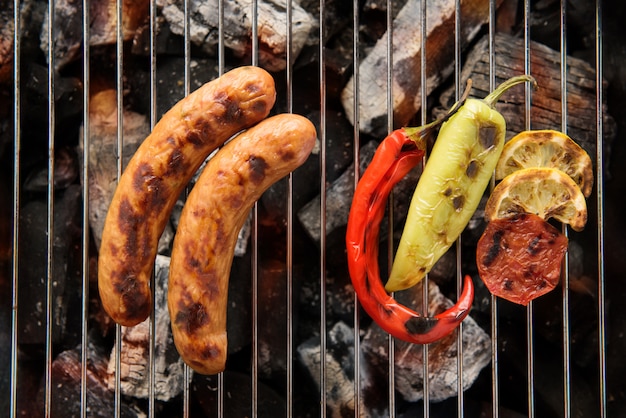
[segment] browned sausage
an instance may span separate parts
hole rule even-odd
[[[98,271],[99,292],[104,309],[117,323],[127,326],[137,325],[148,317],[152,308],[152,300],[149,285],[158,243],[174,204],[192,176],[207,156],[234,134],[257,123],[268,115],[275,102],[276,93],[273,79],[269,73],[257,67],[241,67],[230,71],[203,86],[173,106],[161,119],[133,156],[120,179],[106,218],[99,254]]]
[[[184,361],[197,372],[203,374],[214,374],[224,370],[227,351],[226,321],[228,282],[237,236],[253,204],[269,186],[302,164],[308,157],[315,143],[316,131],[312,123],[302,116],[285,114],[269,118],[239,135],[226,145],[209,161],[189,195],[182,212],[172,249],[168,290],[168,303],[175,345]]]

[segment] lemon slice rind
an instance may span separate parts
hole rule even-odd
[[[492,191],[485,207],[485,217],[487,221],[499,218],[503,218],[522,213],[533,213],[547,220],[551,218],[563,223],[569,224],[574,231],[581,231],[587,222],[587,209],[585,197],[581,190],[571,177],[562,171],[555,168],[545,167],[532,167],[517,170],[503,178]]]
[[[585,197],[590,196],[594,181],[592,161],[586,151],[567,135],[561,132],[550,130],[530,130],[519,133],[506,143],[496,167],[495,174],[496,180],[500,180],[517,170],[533,167],[550,167],[559,169],[569,175],[579,187]]]

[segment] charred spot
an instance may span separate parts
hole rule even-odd
[[[421,334],[419,335],[426,334],[434,328],[437,324],[439,320],[433,317],[411,317],[404,324],[406,329],[411,335]]]
[[[484,149],[489,149],[495,145],[497,136],[498,130],[495,126],[491,125],[483,125],[485,126],[480,126],[478,134],[480,143]]]
[[[492,239],[492,243],[486,255],[482,261],[485,266],[490,266],[500,254],[502,236],[503,236],[504,232],[498,229],[493,235]]]
[[[229,209],[236,210],[240,209],[244,204],[245,202],[242,195],[240,194],[235,193],[231,193],[226,197],[224,198],[224,202],[228,207]],[[240,186],[242,185],[240,182]]]
[[[162,178],[156,176],[150,164],[146,163],[141,163],[137,169],[133,177],[133,189],[141,196],[145,196],[145,200],[140,202],[141,206],[147,208],[147,213],[160,210],[164,206],[168,199],[167,198],[168,191]]]
[[[246,85],[246,91],[253,94],[258,92],[261,91],[261,87],[258,85],[254,83],[249,83],[251,84]]]
[[[541,241],[541,235],[540,235],[533,237],[533,238],[529,243],[527,247],[527,252],[532,255],[535,255],[539,253],[541,249],[539,246]]]
[[[290,161],[294,159],[295,155],[295,153],[290,149],[284,150],[282,149],[279,151],[279,155],[282,161]]]
[[[205,359],[217,358],[220,357],[221,351],[219,347],[214,344],[207,344],[203,349],[201,353],[201,356]]]
[[[452,191],[451,187],[447,187],[444,191],[443,194],[446,198],[447,197],[451,196],[452,192]]]
[[[186,171],[187,166],[185,160],[184,155],[180,149],[176,148],[172,150],[172,151],[168,159],[167,168],[165,175],[175,175],[182,172]]]
[[[216,93],[214,97],[214,101],[219,104],[224,108],[224,113],[216,115],[216,119],[223,123],[227,124],[231,123],[236,122],[241,119],[243,113],[239,105],[239,102],[233,100],[226,92],[221,91]]]
[[[258,114],[262,114],[266,113],[267,109],[267,102],[264,100],[255,100],[252,105],[251,107],[254,112]]]
[[[456,211],[460,211],[463,209],[465,201],[465,196],[463,195],[458,195],[460,196],[455,196],[452,200],[453,206]]]
[[[188,333],[191,334],[195,333],[199,328],[205,325],[209,322],[209,315],[203,305],[199,303],[193,303],[189,304],[179,303],[179,311],[176,315],[175,322]]]
[[[138,281],[134,272],[123,269],[124,270],[113,273],[115,277],[114,283],[114,287],[117,294],[121,295],[121,297],[126,314],[129,318],[136,318],[144,315],[148,313],[151,305],[149,295],[147,295],[140,289],[143,287]]]
[[[155,177],[152,166],[145,162],[140,163],[135,172],[133,178],[133,183],[132,181],[133,189],[137,192],[143,192],[147,187],[146,183],[150,181],[150,179]]]
[[[543,279],[537,284],[536,288],[539,290],[546,288],[547,286],[548,285],[546,280],[544,279]]]
[[[503,289],[507,291],[512,291],[513,289],[513,281],[507,278],[503,280]]]
[[[127,196],[121,200],[118,218],[118,226],[120,230],[126,238],[124,245],[128,253],[132,252],[140,257],[145,257],[150,251],[150,250],[147,240],[146,234],[140,234],[140,230],[146,223],[147,217],[145,213],[135,211]]]
[[[479,171],[480,165],[478,161],[476,160],[471,160],[467,167],[466,168],[465,172],[467,176],[471,179],[475,178]]]
[[[203,147],[206,143],[212,136],[211,133],[213,130],[211,123],[208,118],[204,117],[195,119],[193,126],[190,126],[186,133],[185,137],[190,144],[197,148]]]
[[[250,155],[247,161],[249,167],[250,173],[250,177],[251,181],[255,184],[259,184],[264,180],[265,176],[265,172],[268,166],[268,165],[264,158],[260,157],[261,156]]]

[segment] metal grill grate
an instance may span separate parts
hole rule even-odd
[[[585,359],[585,373],[574,376],[571,370],[582,361],[572,349],[572,327],[579,316],[572,307],[569,271],[570,260],[566,258],[558,318],[560,357],[548,361],[559,364],[547,371],[538,366],[538,320],[534,304],[511,315],[522,315],[524,328],[510,330],[511,306],[493,297],[475,303],[486,305],[481,325],[491,338],[489,361],[469,390],[464,379],[465,325],[456,332],[455,356],[446,360],[454,365],[456,395],[444,401],[433,399],[429,378],[423,381],[423,399],[409,402],[396,390],[399,358],[406,355],[390,337],[381,347],[387,366],[386,381],[376,381],[375,391],[370,385],[371,366],[362,354],[362,340],[367,322],[355,297],[340,319],[351,328],[352,337],[339,341],[335,331],[337,291],[347,284],[347,276],[340,277],[342,252],[333,243],[338,232],[327,230],[330,208],[327,172],[334,163],[328,147],[336,134],[337,92],[329,90],[339,73],[354,86],[351,158],[360,162],[365,133],[358,113],[364,93],[357,88],[364,75],[358,65],[373,43],[362,30],[367,18],[359,13],[364,3],[354,0],[344,32],[351,33],[352,60],[343,71],[331,67],[329,40],[336,41],[342,31],[330,26],[341,2],[326,0],[311,2],[288,0],[285,6],[286,68],[274,72],[279,92],[276,111],[308,113],[318,128],[318,168],[314,176],[297,170],[281,183],[285,195],[276,205],[282,212],[279,222],[266,214],[266,206],[256,205],[251,217],[250,242],[242,265],[249,264],[250,302],[246,310],[250,319],[249,344],[230,357],[228,369],[237,370],[201,380],[184,366],[180,393],[168,400],[159,399],[155,368],[158,333],[155,314],[150,315],[147,354],[147,393],[138,399],[124,394],[121,373],[114,373],[108,393],[100,393],[92,375],[95,361],[90,344],[111,340],[115,370],[122,370],[122,327],[114,326],[114,335],[103,336],[93,284],[95,249],[89,226],[93,202],[82,198],[78,258],[71,267],[78,271],[78,299],[69,299],[74,305],[64,307],[71,317],[59,324],[56,300],[58,248],[58,219],[64,186],[59,185],[59,153],[68,143],[66,135],[77,137],[81,124],[84,143],[78,173],[83,180],[92,174],[89,151],[94,122],[90,117],[90,93],[101,80],[94,79],[101,49],[82,43],[78,58],[62,71],[54,71],[60,59],[51,47],[45,54],[47,80],[36,80],[45,90],[44,108],[28,102],[30,84],[35,83],[30,61],[31,37],[17,30],[12,30],[14,62],[7,125],[12,127],[12,144],[6,145],[6,159],[14,165],[5,196],[12,196],[7,256],[2,265],[7,272],[5,329],[8,346],[3,349],[2,416],[58,416],[59,411],[72,411],[71,416],[294,416],[476,416],[579,416],[579,379],[593,378],[584,385],[590,389],[594,416],[608,417],[605,291],[604,176],[605,99],[603,89],[603,21],[601,1],[593,8],[595,57],[592,63],[595,116],[595,190],[588,202],[597,216],[587,227],[595,257],[585,256],[598,283],[593,290],[593,307],[595,348],[591,359]],[[143,91],[150,127],[154,126],[164,108],[196,89],[198,57],[207,53],[193,44],[192,0],[180,2],[185,17],[177,51],[183,59],[175,69],[183,85],[166,99],[160,87],[164,77],[158,67],[169,65],[169,50],[160,55],[161,3],[152,0],[145,30],[147,52],[140,54],[147,80]],[[33,238],[22,221],[35,194],[43,206],[39,215],[44,221],[44,270],[40,285],[44,290],[43,305],[37,305],[43,341],[28,341],[21,328],[28,322],[30,290],[24,284],[24,265],[38,261],[25,244]],[[121,25],[114,25],[116,41],[103,52],[115,60],[106,71],[116,93],[116,168],[118,178],[123,171],[125,110],[141,100],[128,98],[130,64],[138,61]],[[226,47],[227,1],[217,2],[217,47],[212,51],[217,75],[238,64],[262,65],[259,59],[267,46],[252,35],[244,57],[236,56]],[[284,368],[271,378],[270,393],[266,370],[265,334],[267,286],[280,286],[281,308],[272,320],[282,331],[282,353],[270,352]],[[314,181],[319,188],[319,241],[313,246],[298,220],[299,184]],[[45,187],[35,192],[24,186],[36,161],[29,160],[41,143],[32,143],[30,122],[33,111],[46,116],[47,132],[45,143]],[[458,99],[464,87],[463,67],[469,45],[465,46],[461,0],[455,2],[451,81],[453,96]],[[57,397],[68,381],[56,375],[55,363],[68,347],[58,340],[60,332],[71,334],[78,354],[71,398],[74,410]],[[496,86],[496,29],[499,0],[488,1],[487,23],[480,29],[488,40],[489,88]],[[294,12],[301,2],[320,25],[311,30],[309,45],[297,56],[293,32]],[[394,31],[386,37],[387,78],[379,81],[386,89],[386,132],[394,130],[393,57]],[[79,81],[71,101],[81,102],[76,129],[58,125],[66,117],[60,104],[70,70]],[[524,55],[522,72],[534,74],[532,64],[531,1],[519,2]],[[553,128],[567,132],[570,124],[568,101],[568,65],[560,64],[560,119]],[[47,2],[43,37],[48,43],[57,36],[60,2]],[[567,63],[568,38],[567,1],[560,2],[559,62]],[[299,357],[305,333],[314,338],[318,358],[316,366],[306,371]],[[421,36],[421,51],[427,50],[428,5],[422,0],[414,23]],[[453,292],[461,293],[461,270],[467,248],[460,240],[455,248]],[[95,10],[90,1],[82,1],[81,38],[90,39]],[[266,29],[258,14],[265,2],[253,0],[243,13],[250,17],[252,34]],[[534,128],[532,91],[528,86],[521,101],[524,129]],[[401,2],[386,0],[386,11],[369,12],[391,29]],[[14,28],[26,26],[24,7],[39,3],[14,0],[12,4]],[[512,352],[525,372],[525,381],[517,381],[502,356]],[[412,120],[427,122],[432,105],[420,87],[419,111]],[[278,284],[268,284],[264,267],[273,258],[281,261]],[[423,376],[435,374],[428,346],[421,347]],[[420,53],[420,86],[428,86],[429,54]],[[558,388],[559,400],[547,399],[543,390],[548,379]],[[347,386],[338,386],[336,361],[343,362]],[[317,327],[301,319],[302,310],[314,311]],[[123,0],[115,0],[116,20],[125,20]],[[337,390],[350,390],[343,405],[335,405]],[[394,213],[389,218],[388,242],[394,239]],[[80,182],[81,196],[89,196],[91,184]],[[278,242],[274,257],[268,257],[268,244]],[[384,397],[375,410],[369,398]],[[357,163],[351,170],[356,182],[360,174]],[[303,300],[301,291],[318,292]],[[302,272],[302,266],[314,266],[313,272]],[[393,248],[388,246],[388,262],[393,256]],[[302,282],[315,277],[316,285]],[[422,295],[428,301],[428,285]]]

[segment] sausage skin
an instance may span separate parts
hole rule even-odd
[[[253,205],[267,188],[302,164],[312,151],[316,138],[316,129],[309,120],[301,116],[290,114],[282,114],[267,119],[237,136],[210,159],[190,193],[183,208],[174,240],[171,258],[168,287],[168,304],[174,341],[178,351],[185,362],[198,373],[209,375],[221,372],[225,367],[227,352],[226,324],[228,284],[237,236]]]
[[[150,314],[152,307],[150,282],[159,239],[167,223],[174,204],[196,171],[208,155],[236,133],[257,123],[268,115],[275,102],[276,93],[273,77],[263,69],[247,66],[237,68],[204,85],[176,104],[164,115],[130,160],[120,179],[106,217],[99,254],[98,269],[98,286],[103,307],[113,320],[124,326],[133,326],[145,320]]]

